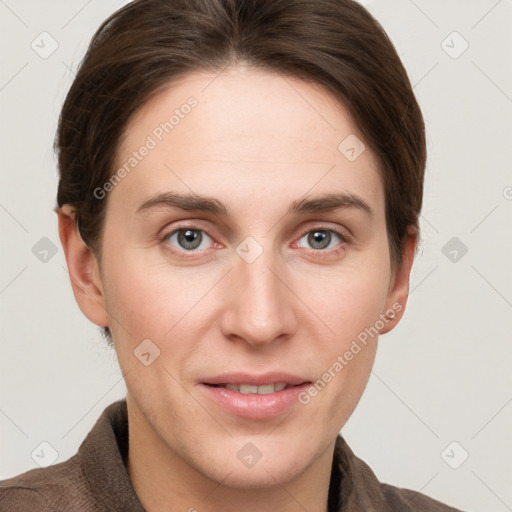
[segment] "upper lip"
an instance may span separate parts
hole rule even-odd
[[[243,384],[256,385],[258,386],[273,383],[285,383],[288,385],[299,385],[310,381],[309,380],[299,376],[282,372],[270,372],[258,375],[240,372],[236,373],[228,373],[206,378],[200,382],[204,384]]]

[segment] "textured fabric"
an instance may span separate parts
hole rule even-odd
[[[44,468],[37,468],[0,482],[0,512],[25,512],[29,511],[48,512],[145,512],[137,496],[125,466],[128,449],[128,425],[126,400],[120,400],[107,407],[80,446],[78,452],[67,461]],[[340,434],[336,442],[329,491],[328,510],[334,512],[460,512],[460,510],[445,505],[422,494],[380,483],[368,465],[354,455]]]

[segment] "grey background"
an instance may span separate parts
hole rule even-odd
[[[364,2],[390,35],[407,68],[426,119],[429,153],[422,224],[422,247],[413,268],[410,299],[404,319],[395,330],[381,338],[375,367],[359,406],[342,431],[353,451],[370,465],[381,481],[420,491],[465,510],[505,512],[512,509],[512,387],[511,364],[512,272],[510,263],[512,206],[511,139],[512,101],[512,0],[484,0],[476,1],[377,0]],[[126,393],[115,355],[104,345],[97,328],[83,316],[75,303],[58,234],[54,206],[58,182],[52,145],[59,109],[78,63],[96,27],[124,1],[52,1],[0,0],[0,55],[1,161],[0,215],[2,258],[0,270],[1,342],[0,373],[0,479],[37,467],[35,453],[53,454],[50,444],[59,462],[71,457],[104,408]],[[54,38],[59,47],[49,56],[40,54],[51,50]],[[470,455],[456,470],[449,466],[459,465],[466,451]]]

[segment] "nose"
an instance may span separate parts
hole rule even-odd
[[[226,284],[228,298],[222,313],[221,324],[222,331],[226,337],[232,340],[243,340],[254,347],[263,346],[290,338],[296,330],[297,320],[294,311],[293,295],[286,285],[282,269],[281,273],[268,249],[255,261],[249,263],[236,256],[234,266],[229,275],[229,280]]]

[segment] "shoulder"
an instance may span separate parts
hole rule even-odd
[[[36,468],[10,478],[0,481],[0,511],[5,512],[24,512],[31,510],[42,512],[54,512],[68,510],[77,510],[80,504],[80,510],[94,511],[98,510],[90,493],[87,481],[81,467],[78,453],[66,461],[44,468]],[[85,504],[89,505],[84,508]]]
[[[422,512],[426,511],[433,512],[461,512],[460,510],[436,500],[422,493],[398,487],[383,483],[380,484],[382,494],[387,508],[385,509],[390,511],[413,512]]]
[[[343,437],[339,435],[336,442],[333,464],[332,499],[333,505],[331,509],[336,512],[358,510],[369,510],[380,512],[461,512],[462,511],[419,492],[391,485],[380,481],[367,463],[355,455]],[[333,495],[337,493],[338,499]]]

